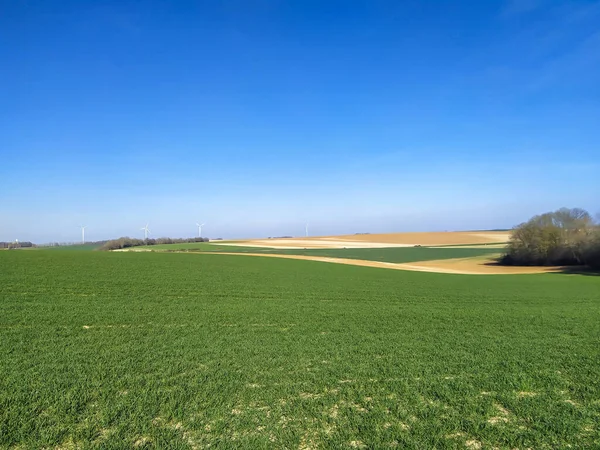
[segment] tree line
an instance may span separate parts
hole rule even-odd
[[[0,248],[4,249],[25,248],[36,247],[34,246],[36,245],[31,242],[27,241],[20,242],[16,241],[12,242],[0,242]]]
[[[192,243],[201,242],[209,242],[208,238],[195,237],[193,238],[170,238],[166,237],[153,239],[141,239],[126,237],[121,237],[121,238],[110,240],[103,244],[98,250],[114,250],[140,246],[148,246],[164,244]]]
[[[500,258],[500,263],[506,265],[562,265],[566,266],[579,265],[585,265],[596,268],[600,268],[600,225],[596,223],[588,212],[579,208],[562,208],[556,211],[534,216],[528,221],[517,226],[513,229],[505,254]]]

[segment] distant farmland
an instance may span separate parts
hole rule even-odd
[[[486,231],[477,231],[473,232],[426,232],[404,233],[368,234],[315,237],[304,237],[284,239],[256,239],[244,241],[236,241],[241,245],[272,247],[321,248],[357,248],[361,247],[368,248],[421,245],[422,246],[463,245],[476,245],[506,243],[509,238],[510,232]]]
[[[102,243],[86,243],[84,244],[78,244],[62,245],[43,247],[44,249],[55,250],[95,250],[101,247]]]
[[[229,246],[207,243],[185,243],[181,244],[169,244],[135,248],[135,250],[176,251],[219,252],[254,253],[294,255],[319,256],[389,262],[400,263],[442,259],[463,258],[499,254],[502,250],[498,248],[468,248],[458,247],[438,248],[418,247],[380,248],[326,249],[279,249],[237,246]]]
[[[396,271],[302,261],[195,253],[57,251],[0,251],[0,447],[41,448],[465,448],[594,448],[600,446],[600,326],[600,277],[553,274],[488,276],[452,275]],[[439,249],[399,248],[394,251],[423,251]]]

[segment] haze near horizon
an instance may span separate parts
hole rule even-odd
[[[4,164],[0,181],[0,241],[78,241],[83,223],[88,241],[124,236],[143,237],[142,227],[148,222],[153,236],[194,236],[200,220],[208,237],[239,238],[289,235],[302,236],[308,220],[311,235],[510,228],[535,214],[567,206],[599,212],[600,137],[597,124],[600,113],[599,2],[518,0],[481,2],[286,2],[274,1],[172,2],[158,1],[49,2],[0,0],[0,55],[5,70],[0,71],[0,155]]]

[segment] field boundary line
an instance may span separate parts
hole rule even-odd
[[[472,258],[472,262],[475,269],[480,269],[479,271],[473,270],[451,268],[451,265],[458,262],[469,262],[470,258],[460,258],[417,262],[417,264],[409,263],[393,263],[380,261],[376,261],[342,258],[300,255],[273,254],[251,253],[221,252],[193,252],[197,254],[226,255],[233,256],[247,256],[277,258],[301,260],[368,267],[398,270],[461,275],[504,275],[535,274],[552,272],[557,270],[557,268],[549,267],[528,267],[506,266],[490,266],[483,264],[481,259]],[[175,252],[178,253],[189,253],[187,252]]]

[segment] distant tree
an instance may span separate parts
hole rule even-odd
[[[586,248],[584,257],[587,264],[594,268],[600,268],[600,226],[597,226],[590,239],[590,243]]]
[[[36,247],[36,245],[29,241],[14,241],[12,242],[0,242],[0,248],[9,249],[23,248],[27,248]]]
[[[599,230],[588,212],[579,208],[562,208],[556,211],[535,216],[528,221],[518,226],[513,229],[506,253],[501,259],[501,263],[512,265],[581,265],[585,264],[594,265],[597,260],[598,249],[600,245]]]
[[[150,246],[160,244],[188,243],[199,242],[208,242],[209,238],[201,238],[197,237],[191,238],[171,238],[165,237],[153,239],[140,239],[125,237],[119,238],[105,242],[99,249],[106,251],[121,249],[139,246]]]

